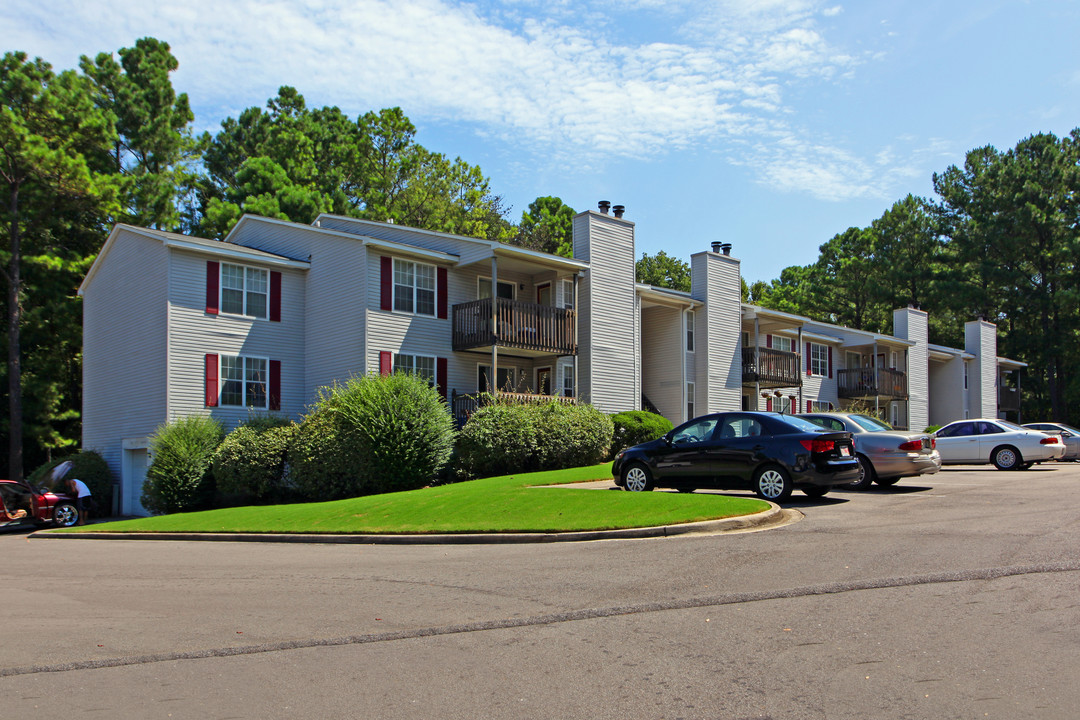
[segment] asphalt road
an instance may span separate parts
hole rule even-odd
[[[970,467],[863,493],[835,493],[818,501],[799,497],[789,506],[806,515],[798,522],[761,532],[532,545],[419,546],[40,540],[9,532],[0,535],[5,580],[0,592],[0,717],[216,718],[1068,718],[1080,716],[1080,522],[1077,517],[1080,464],[1010,472]]]

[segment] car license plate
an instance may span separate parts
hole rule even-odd
[[[840,455],[846,457],[851,455],[850,451],[848,447],[846,446],[840,446]]]

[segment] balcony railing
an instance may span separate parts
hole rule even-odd
[[[495,345],[506,347],[563,355],[575,355],[577,351],[575,336],[576,311],[569,309],[497,298],[494,329],[492,323],[492,298],[486,298],[453,306],[453,330],[452,341],[454,350],[465,350]]]
[[[536,404],[550,402],[557,402],[563,404],[574,405],[577,401],[575,397],[542,395],[528,393],[506,392],[499,392],[496,396],[488,393],[460,394],[455,389],[451,394],[451,405],[454,418],[462,426],[471,414],[484,405],[493,402],[516,404]]]
[[[742,378],[744,384],[758,384],[762,387],[800,387],[802,383],[800,354],[792,352],[756,347],[742,349],[742,359],[743,363]]]
[[[1018,388],[1003,386],[998,387],[998,407],[1000,411],[1014,411],[1018,412],[1020,409],[1020,394]]]
[[[861,368],[838,370],[838,394],[839,398],[852,399],[882,397],[887,398],[904,399],[908,397],[908,387],[906,373],[902,371],[888,368],[877,368],[875,377],[875,368]]]

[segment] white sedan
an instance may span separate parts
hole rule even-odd
[[[943,464],[975,464],[992,463],[999,469],[1026,469],[1035,463],[1059,459],[1065,454],[1065,446],[1057,436],[1026,428],[1004,420],[980,418],[956,421],[941,428],[935,433],[937,447]]]
[[[1044,423],[1026,423],[1024,427],[1049,434],[1056,434],[1060,436],[1066,448],[1066,450],[1063,460],[1072,461],[1080,461],[1080,430],[1065,424],[1046,422]]]

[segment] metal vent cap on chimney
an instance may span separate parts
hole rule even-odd
[[[622,218],[625,210],[625,205],[614,205],[612,209],[613,213],[616,218]]]
[[[611,204],[611,203],[605,200],[598,201],[598,206],[601,213],[607,215]]]

